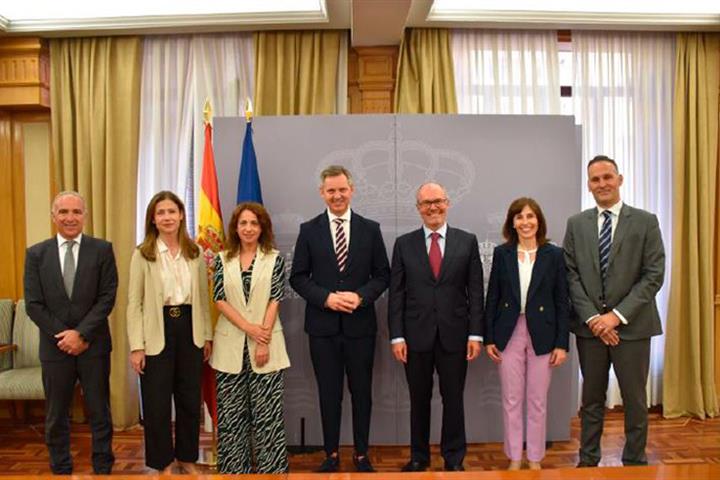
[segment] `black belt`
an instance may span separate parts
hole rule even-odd
[[[176,319],[184,317],[190,317],[192,310],[192,306],[189,304],[184,304],[180,305],[171,306],[167,305],[163,307],[163,313],[164,317],[168,318]]]

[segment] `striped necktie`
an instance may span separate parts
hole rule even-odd
[[[335,223],[335,249],[339,271],[343,272],[346,266],[348,253],[347,242],[343,225],[344,219],[340,218],[337,218],[332,221]]]
[[[606,279],[609,261],[609,256],[612,243],[612,214],[608,209],[602,212],[604,217],[599,236],[599,261],[603,288],[603,292],[605,292]]]

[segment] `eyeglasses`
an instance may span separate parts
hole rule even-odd
[[[421,208],[428,209],[433,206],[438,207],[442,206],[446,204],[447,204],[448,200],[446,198],[444,199],[435,199],[419,201],[418,200],[417,205]]]

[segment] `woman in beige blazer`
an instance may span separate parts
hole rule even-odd
[[[214,299],[221,314],[216,325],[211,365],[217,372],[218,431],[218,469],[220,473],[283,473],[289,471],[283,417],[283,381],[282,370],[290,366],[278,312],[284,289],[284,259],[275,248],[271,220],[266,210],[259,203],[247,202],[236,206],[227,229],[226,250],[215,258]]]
[[[175,459],[180,463],[180,469],[186,473],[196,473],[195,463],[198,457],[200,410],[200,393],[202,362],[208,360],[212,347],[212,330],[209,313],[209,297],[206,266],[199,247],[189,237],[186,226],[184,204],[173,192],[161,191],[154,196],[147,207],[145,225],[145,238],[134,252],[131,260],[127,316],[131,366],[141,377],[146,462],[148,466],[164,473],[171,473]],[[171,418],[171,397],[175,406],[175,441],[173,446]]]

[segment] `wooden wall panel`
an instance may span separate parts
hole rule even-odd
[[[17,299],[22,297],[22,281],[26,233],[24,199],[24,176],[22,130],[20,125],[16,123],[9,112],[0,112],[0,173],[0,225],[3,225],[4,232],[0,237],[0,251],[4,260],[0,263],[0,298],[6,298]]]
[[[392,113],[396,71],[397,67],[398,47],[392,46],[385,46],[381,47],[361,47],[353,48],[349,56],[348,87],[348,104],[350,113]]]
[[[49,108],[50,104],[49,81],[49,51],[45,40],[35,37],[30,38],[22,37],[11,37],[0,40],[0,107],[26,109],[39,108]]]

